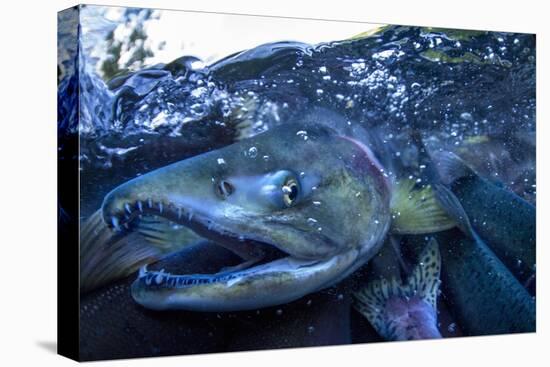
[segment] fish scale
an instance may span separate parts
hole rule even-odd
[[[436,235],[439,243],[444,244],[441,251],[442,261],[442,279],[443,293],[450,305],[453,313],[457,317],[464,332],[469,335],[488,335],[508,333],[535,332],[536,316],[534,299],[499,259],[495,255],[489,247],[480,240],[474,240],[466,237],[458,231],[455,230]]]

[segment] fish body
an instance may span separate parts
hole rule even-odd
[[[116,188],[107,195],[102,206],[103,220],[116,231],[143,215],[153,214],[190,228],[199,235],[230,249],[245,260],[245,265],[212,274],[174,274],[142,270],[132,287],[133,298],[145,307],[153,309],[182,309],[202,311],[225,311],[253,309],[286,303],[332,285],[348,276],[377,253],[390,229],[402,233],[425,233],[453,227],[454,223],[441,210],[425,188],[416,195],[412,185],[399,185],[391,180],[369,146],[368,136],[363,131],[350,128],[340,116],[325,110],[314,110],[298,121],[293,121],[232,145],[178,162],[145,174]]]
[[[459,324],[466,335],[487,335],[511,333],[534,332],[536,327],[536,311],[534,299],[487,245],[480,238],[474,239],[468,237],[456,230],[436,234],[437,241],[446,245],[441,252],[442,262],[442,272],[441,277],[444,295]]]
[[[363,289],[355,294],[358,302],[354,305],[369,321],[380,335],[387,340],[411,340],[441,338],[441,334],[437,326],[437,298],[440,280],[441,259],[437,242],[433,239],[419,257],[419,261],[407,281],[403,283],[395,278],[388,280],[384,278],[373,280]]]
[[[457,156],[452,153],[446,152],[436,156],[437,166],[443,181],[459,201],[465,212],[474,231],[489,245],[491,249],[522,282],[534,275],[536,268],[536,210],[534,206],[506,188],[497,185],[479,176]]]

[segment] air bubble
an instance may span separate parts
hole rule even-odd
[[[311,226],[317,225],[316,224],[318,221],[315,219],[310,217],[310,218],[307,219],[307,223]]]
[[[253,147],[249,148],[248,152],[248,156],[251,158],[255,158],[256,157],[258,153],[258,149],[256,147]]]
[[[302,137],[303,140],[308,140],[308,138],[307,131],[301,130],[297,132],[296,135]]]

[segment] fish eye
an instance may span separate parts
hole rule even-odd
[[[297,181],[293,178],[289,178],[284,184],[282,188],[283,194],[283,198],[284,204],[288,207],[289,207],[295,203],[298,197],[299,191],[299,187]]]

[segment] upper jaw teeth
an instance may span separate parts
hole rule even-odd
[[[171,203],[167,204],[161,201],[155,201],[151,198],[147,198],[145,207],[141,199],[134,202],[126,202],[122,205],[122,209],[119,209],[109,216],[105,216],[108,225],[118,231],[122,231],[122,227],[129,228],[127,223],[131,222],[135,215],[140,216],[146,211],[153,214],[159,214],[164,215],[165,211],[171,214],[179,220],[186,217],[188,221],[191,221],[193,217],[193,212],[184,209]],[[170,210],[166,211],[166,207],[170,207]]]
[[[138,277],[141,278],[145,276],[148,272],[147,267],[147,265],[142,266],[139,270],[139,273]]]

